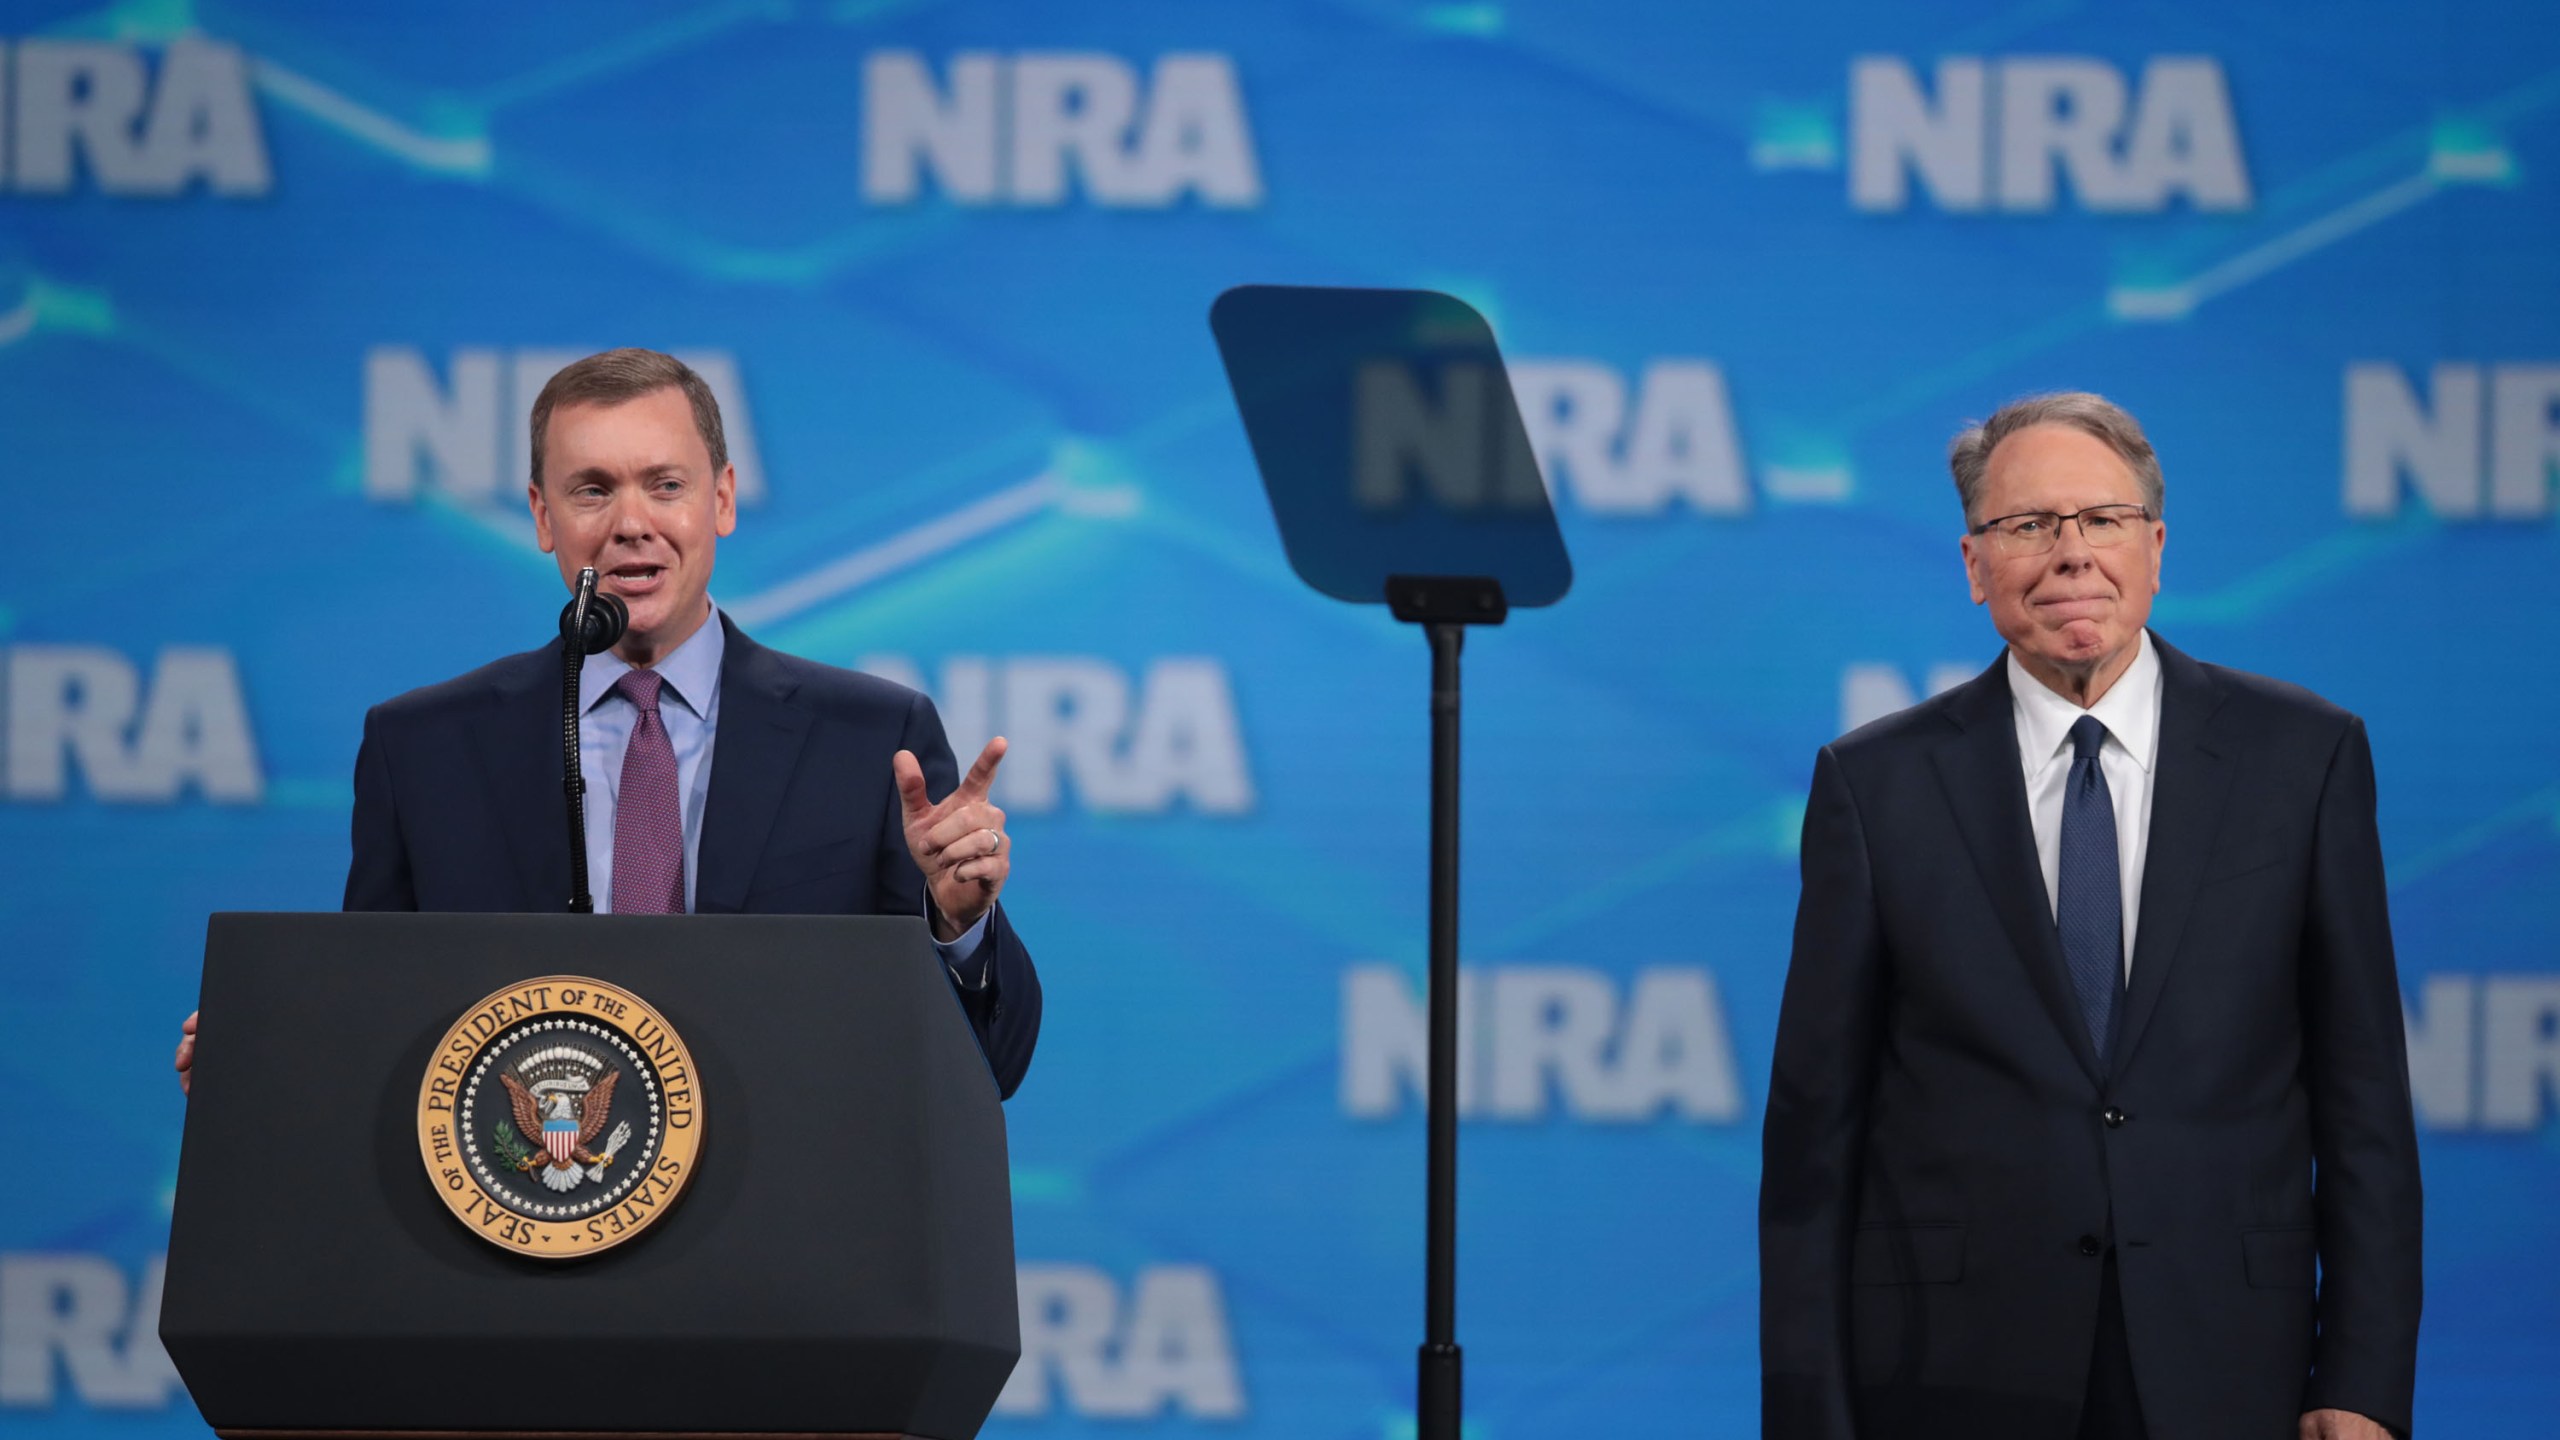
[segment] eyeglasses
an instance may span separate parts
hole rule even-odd
[[[2122,544],[2137,533],[2139,526],[2153,519],[2148,506],[2139,504],[2111,504],[2084,508],[2074,513],[2024,512],[1997,518],[1972,527],[1969,534],[1990,535],[1995,549],[2008,557],[2048,553],[2058,542],[2064,522],[2077,521],[2084,541],[2091,547],[2109,547]]]

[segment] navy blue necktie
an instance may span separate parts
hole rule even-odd
[[[2106,1064],[2115,1007],[2122,981],[2122,899],[2117,830],[2111,796],[2099,761],[2107,731],[2099,719],[2084,715],[2072,725],[2073,760],[2064,796],[2060,838],[2057,895],[2057,925],[2069,972],[2099,1061]]]

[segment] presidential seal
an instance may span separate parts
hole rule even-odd
[[[434,1188],[454,1215],[489,1243],[535,1259],[568,1260],[599,1253],[638,1236],[666,1213],[691,1180],[702,1137],[702,1101],[691,1055],[662,1016],[638,997],[611,984],[583,977],[552,976],[519,983],[486,997],[464,1014],[437,1045],[419,1092],[417,1123],[421,1155]]]

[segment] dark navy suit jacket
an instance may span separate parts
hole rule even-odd
[[[2115,1247],[2128,1346],[2148,1433],[2163,1440],[2290,1440],[2302,1411],[2333,1406],[2409,1430],[2420,1305],[2420,1181],[2368,743],[2360,720],[2299,688],[2194,661],[2156,638],[2164,686],[2148,846],[2129,982],[2104,1067],[2078,1010],[2036,858],[2005,667],[1825,746],[1817,761],[1801,850],[1803,885],[1766,1109],[1760,1224],[1764,1435],[1798,1440],[1967,1435],[2071,1440],[2090,1367],[2104,1252]]]
[[[924,914],[924,884],[905,843],[891,757],[901,748],[914,751],[936,798],[956,788],[958,770],[936,713],[927,697],[877,677],[809,662],[756,645],[724,617],[726,649],[695,890],[696,913]],[[369,711],[356,767],[351,860],[345,909],[548,913],[566,908],[571,874],[559,768],[560,643],[556,642],[391,700]],[[1030,957],[999,906],[988,918],[978,955],[986,980],[980,989],[955,988],[1004,1095],[1011,1096],[1027,1070],[1041,1021],[1041,989]]]

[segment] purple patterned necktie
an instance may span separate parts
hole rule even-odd
[[[617,679],[614,686],[639,712],[624,755],[616,802],[610,907],[615,914],[675,914],[684,912],[684,847],[675,756],[658,709],[663,678],[651,669],[631,669]]]

